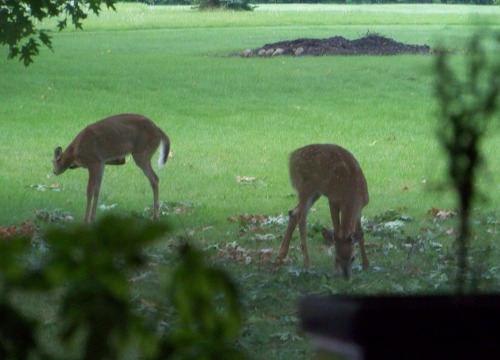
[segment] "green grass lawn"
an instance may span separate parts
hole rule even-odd
[[[306,336],[297,332],[296,302],[302,294],[373,293],[451,291],[453,239],[454,218],[441,222],[427,219],[430,208],[455,210],[455,197],[445,185],[446,159],[436,138],[437,108],[434,92],[434,56],[408,55],[389,57],[310,57],[244,58],[234,55],[270,42],[300,38],[342,36],[352,39],[374,32],[410,44],[444,45],[455,52],[457,65],[462,57],[466,39],[487,24],[497,31],[500,27],[500,7],[426,5],[340,6],[330,5],[261,5],[253,12],[197,12],[185,7],[152,7],[134,4],[118,4],[117,12],[105,11],[83,23],[85,31],[54,32],[54,52],[45,49],[28,69],[16,61],[6,61],[7,49],[0,49],[0,170],[0,226],[7,226],[35,218],[36,210],[68,212],[78,223],[83,221],[87,175],[85,170],[69,171],[59,177],[52,175],[51,162],[55,146],[66,147],[83,127],[108,115],[125,112],[145,113],[170,135],[172,156],[163,170],[159,170],[161,201],[190,204],[179,214],[165,215],[177,229],[162,247],[185,235],[201,247],[210,249],[216,262],[230,271],[241,286],[247,318],[242,342],[256,358],[308,358],[312,350]],[[358,159],[368,180],[371,201],[364,211],[368,223],[378,220],[391,209],[414,219],[395,231],[379,232],[370,227],[366,237],[373,270],[363,273],[356,268],[353,281],[346,283],[332,273],[332,256],[320,241],[320,226],[331,226],[326,200],[320,200],[310,214],[310,253],[314,268],[304,272],[297,233],[290,252],[291,266],[276,270],[262,254],[262,249],[278,249],[285,225],[251,227],[241,214],[279,216],[295,206],[296,200],[288,179],[287,156],[294,149],[313,142],[336,143],[350,149]],[[486,159],[478,185],[488,200],[477,202],[477,221],[482,247],[475,250],[484,261],[486,286],[497,290],[500,283],[498,235],[498,219],[500,138],[498,123],[492,126],[482,147]],[[124,167],[107,167],[99,201],[120,214],[142,213],[152,202],[151,186],[131,160]],[[249,264],[235,256],[222,256],[236,243],[248,259]],[[238,175],[256,178],[247,185],[237,182]],[[270,241],[255,236],[267,233],[274,235]],[[42,25],[56,29],[52,23]]]

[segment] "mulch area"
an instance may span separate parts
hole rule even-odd
[[[323,39],[305,38],[266,44],[259,48],[255,49],[248,49],[243,52],[243,57],[262,56],[308,56],[347,55],[388,55],[411,54],[431,54],[433,50],[427,45],[414,45],[404,44],[378,34],[368,34],[361,38],[353,40],[349,40],[341,36],[337,36]]]

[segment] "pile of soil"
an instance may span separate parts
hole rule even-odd
[[[311,39],[307,38],[288,41],[283,41],[265,45],[257,49],[248,49],[243,52],[243,57],[260,56],[277,56],[281,55],[300,56],[310,55],[311,56],[336,55],[387,55],[410,54],[431,54],[431,48],[427,45],[410,45],[404,44],[378,34],[368,34],[365,36],[355,40],[349,40],[339,36],[322,39]]]

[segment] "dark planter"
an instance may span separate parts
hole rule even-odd
[[[327,359],[332,354],[342,354],[352,359],[500,359],[500,294],[490,295],[458,296],[394,296],[372,297],[305,297],[300,304],[302,328],[311,335],[319,352]]]

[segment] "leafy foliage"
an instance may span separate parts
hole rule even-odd
[[[82,359],[93,359],[116,358],[127,340],[134,333],[142,333],[141,320],[134,314],[129,305],[129,288],[127,272],[144,266],[147,260],[142,248],[163,234],[167,228],[158,224],[141,226],[138,222],[108,217],[91,228],[81,226],[73,228],[55,228],[47,232],[46,238],[51,248],[48,258],[42,268],[42,275],[50,286],[59,287],[65,285],[66,289],[61,302],[60,314],[62,321],[61,339],[68,343],[83,331],[85,335]]]
[[[82,22],[87,16],[89,11],[98,15],[103,4],[110,8],[114,9],[115,0],[82,0],[78,1],[58,0],[41,1],[37,0],[0,0],[0,44],[9,46],[8,59],[18,58],[27,66],[33,62],[33,57],[39,54],[40,48],[40,43],[52,50],[52,41],[48,30],[37,28],[38,22],[41,22],[47,18],[59,18],[57,27],[60,31],[67,27],[69,18],[76,29],[82,29]]]
[[[176,310],[180,322],[167,336],[162,345],[162,353],[171,355],[177,359],[243,359],[244,355],[241,351],[233,347],[233,342],[237,340],[242,323],[242,315],[240,311],[239,295],[236,287],[226,272],[206,264],[203,253],[186,244],[181,247],[181,257],[183,261],[174,268],[170,275],[168,283],[168,292],[170,301]]]
[[[27,359],[31,351],[36,347],[35,334],[35,330],[36,322],[20,312],[11,301],[12,295],[17,291],[22,290],[26,291],[37,287],[36,282],[29,278],[25,263],[19,260],[29,247],[29,238],[25,237],[15,240],[4,240],[0,241],[0,359]]]
[[[438,77],[436,90],[441,106],[441,125],[439,133],[442,144],[448,154],[448,167],[449,177],[457,193],[460,219],[460,229],[457,241],[457,253],[459,272],[457,280],[457,292],[464,292],[465,280],[468,269],[467,259],[470,236],[470,217],[475,196],[476,171],[482,160],[482,155],[480,149],[481,141],[485,134],[490,120],[498,109],[498,100],[500,92],[500,63],[497,56],[500,45],[500,34],[496,33],[492,39],[487,36],[483,38],[478,34],[474,36],[469,44],[465,78],[453,70],[444,51],[439,54],[436,64],[436,70]],[[492,55],[486,50],[484,42],[488,42],[493,45],[495,50],[491,51]]]
[[[290,248],[290,261],[283,267],[275,267],[276,248],[287,224],[287,216],[276,216],[239,214],[228,219],[238,230],[238,240],[226,243],[222,240],[215,244],[205,243],[202,231],[190,235],[202,250],[186,245],[185,238],[170,240],[165,244],[153,245],[153,241],[164,233],[165,227],[157,224],[150,225],[138,216],[134,219],[104,218],[92,228],[76,227],[61,220],[46,231],[32,225],[18,225],[16,234],[26,234],[24,241],[11,237],[0,239],[0,312],[8,312],[9,317],[0,317],[0,349],[14,358],[32,355],[53,359],[53,352],[45,353],[36,334],[47,331],[47,319],[24,312],[13,299],[17,292],[24,300],[25,294],[34,293],[39,304],[43,294],[53,297],[50,306],[57,310],[55,326],[58,337],[75,359],[122,357],[131,352],[142,355],[144,359],[199,359],[202,355],[209,359],[238,359],[246,357],[242,349],[246,349],[256,358],[310,358],[313,347],[298,328],[297,300],[305,294],[357,294],[425,292],[451,292],[455,281],[450,275],[456,265],[452,243],[457,215],[454,211],[431,208],[424,219],[417,220],[407,215],[403,208],[388,210],[363,222],[367,237],[367,248],[373,261],[373,267],[368,271],[362,271],[356,260],[355,276],[351,282],[345,282],[333,272],[331,247],[322,243],[314,231],[315,223],[309,226],[314,268],[303,269],[299,242]],[[500,277],[500,268],[491,265],[498,254],[479,245],[471,251],[471,264],[482,289],[497,288]],[[481,238],[497,236],[500,230],[500,222],[493,214],[477,218],[477,228],[482,229]],[[35,238],[43,238],[49,250],[34,255]],[[33,255],[43,257],[38,263],[31,261]],[[47,305],[37,305],[45,313]],[[5,233],[12,234],[10,226]]]
[[[5,359],[26,359],[33,355],[42,358],[54,358],[40,345],[37,334],[43,322],[39,317],[26,315],[13,301],[14,295],[33,293],[51,295],[58,294],[57,304],[59,323],[59,340],[68,350],[77,348],[77,359],[121,359],[130,348],[133,340],[139,344],[136,351],[148,359],[245,359],[244,354],[234,346],[241,327],[242,317],[237,289],[226,273],[207,264],[202,253],[187,245],[183,245],[178,263],[171,268],[165,288],[172,307],[179,320],[175,323],[171,318],[164,320],[178,325],[172,327],[165,333],[157,331],[136,308],[132,299],[130,276],[144,269],[150,259],[144,249],[169,229],[165,225],[147,223],[127,218],[105,217],[92,227],[79,226],[51,227],[43,236],[50,250],[39,264],[33,267],[28,260],[31,249],[30,238],[11,238],[0,241],[0,358]]]

